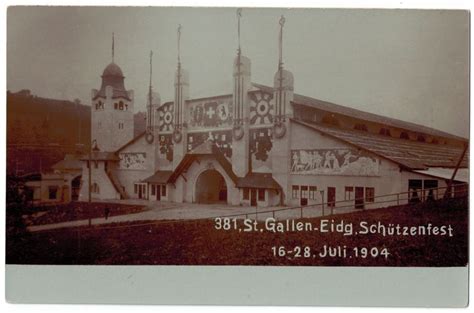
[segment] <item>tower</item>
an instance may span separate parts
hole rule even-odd
[[[233,63],[233,126],[232,163],[233,169],[237,176],[243,177],[248,173],[250,160],[249,153],[249,103],[248,92],[251,87],[251,64],[250,59],[242,55],[240,41],[240,29],[241,9],[237,9],[237,15],[238,45],[237,54]]]
[[[104,70],[101,77],[102,81],[100,89],[92,89],[91,96],[91,142],[96,140],[98,148],[102,151],[112,152],[115,151],[128,142],[133,139],[134,131],[133,113],[134,97],[133,90],[126,90],[124,83],[125,78],[121,69],[114,61],[114,35],[112,41],[112,61]]]
[[[293,100],[294,81],[292,73],[283,68],[283,27],[285,23],[285,19],[282,15],[279,22],[280,26],[279,39],[279,56],[278,69],[274,76],[274,102],[275,112],[273,130],[272,168],[273,176],[283,188],[283,190],[290,190],[289,174],[290,170],[290,152],[291,148],[290,143],[290,129],[291,125],[290,120],[293,116],[293,110],[291,103]],[[282,200],[286,203],[286,199]]]
[[[185,122],[185,109],[186,111],[185,103],[189,98],[189,74],[181,67],[180,52],[181,24],[180,26],[179,24],[177,32],[178,37],[177,44],[178,59],[177,60],[177,69],[175,75],[174,88],[175,86],[174,107],[174,121],[173,144],[174,144],[173,169],[177,166],[187,152],[187,126]]]

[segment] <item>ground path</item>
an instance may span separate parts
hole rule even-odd
[[[271,213],[263,213],[263,211],[268,211],[278,209],[283,209],[283,207],[260,208],[240,206],[235,206],[219,204],[172,203],[170,202],[152,202],[145,200],[130,199],[116,201],[112,200],[106,201],[110,203],[115,203],[147,206],[148,210],[142,212],[136,213],[112,216],[106,219],[104,217],[71,221],[49,224],[27,226],[28,231],[32,232],[64,228],[93,225],[101,225],[114,223],[144,221],[175,220],[187,220],[206,219],[224,216],[241,214],[240,218],[247,217],[262,220],[270,217],[274,217],[278,219],[301,218],[301,210],[297,209],[275,212],[275,214]],[[304,208],[303,213],[303,217],[318,217],[322,215],[322,210],[319,205],[318,207]],[[336,213],[346,213],[354,210],[344,209],[338,209]],[[326,207],[325,214],[326,215],[331,213]]]

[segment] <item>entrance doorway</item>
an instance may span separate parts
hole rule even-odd
[[[364,187],[355,187],[355,209],[364,209]]]
[[[196,182],[195,189],[195,202],[200,203],[210,204],[215,203],[227,203],[227,187],[224,178],[217,170],[212,169],[204,171],[200,174]]]
[[[257,204],[257,194],[258,190],[253,188],[251,189],[250,190],[250,205],[252,206],[256,206]]]
[[[80,175],[78,176],[72,180],[71,185],[71,199],[72,201],[76,201],[79,199],[79,195],[81,184],[81,180],[82,176]]]
[[[336,188],[334,187],[328,187],[327,190],[327,203],[328,207],[335,207],[336,197]]]

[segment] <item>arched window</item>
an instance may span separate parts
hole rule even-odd
[[[120,101],[119,104],[119,110],[124,110],[124,105],[123,101]]]
[[[95,181],[92,185],[91,190],[91,192],[99,194],[97,193],[100,193],[100,189],[98,184]]]
[[[117,110],[118,108],[118,103],[114,103],[114,109]]]
[[[380,135],[387,136],[391,136],[390,130],[386,128],[381,128],[379,132]]]
[[[401,132],[400,135],[400,139],[404,139],[408,140],[410,139],[408,133],[406,132]]]
[[[362,123],[358,123],[356,124],[355,124],[354,128],[355,130],[364,131],[368,131],[368,129],[366,125]]]
[[[438,139],[437,138],[433,138],[431,142],[431,143],[435,144],[439,144],[440,143]]]
[[[422,142],[426,142],[426,138],[422,135],[421,134],[417,136],[417,141]]]

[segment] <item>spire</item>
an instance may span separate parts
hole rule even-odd
[[[152,118],[152,104],[153,106],[152,99],[152,72],[152,61],[153,51],[150,51],[150,68],[149,87],[148,99],[147,114],[147,133],[150,133],[152,130],[153,123]]]
[[[280,26],[279,41],[279,69],[282,69],[283,67],[283,58],[282,54],[283,36],[283,27],[285,23],[285,19],[283,15],[282,15],[279,21]]]
[[[241,52],[241,48],[240,35],[240,22],[242,15],[242,8],[238,8],[237,11],[237,23],[238,41],[238,53],[240,56]]]
[[[112,34],[112,63],[114,63],[114,31]]]
[[[181,32],[181,28],[182,28],[181,24],[179,24],[177,30],[177,52],[178,66],[180,66],[180,46]]]
[[[149,100],[150,106],[152,103],[152,62],[153,52],[151,49],[150,54],[150,62],[149,85]]]

